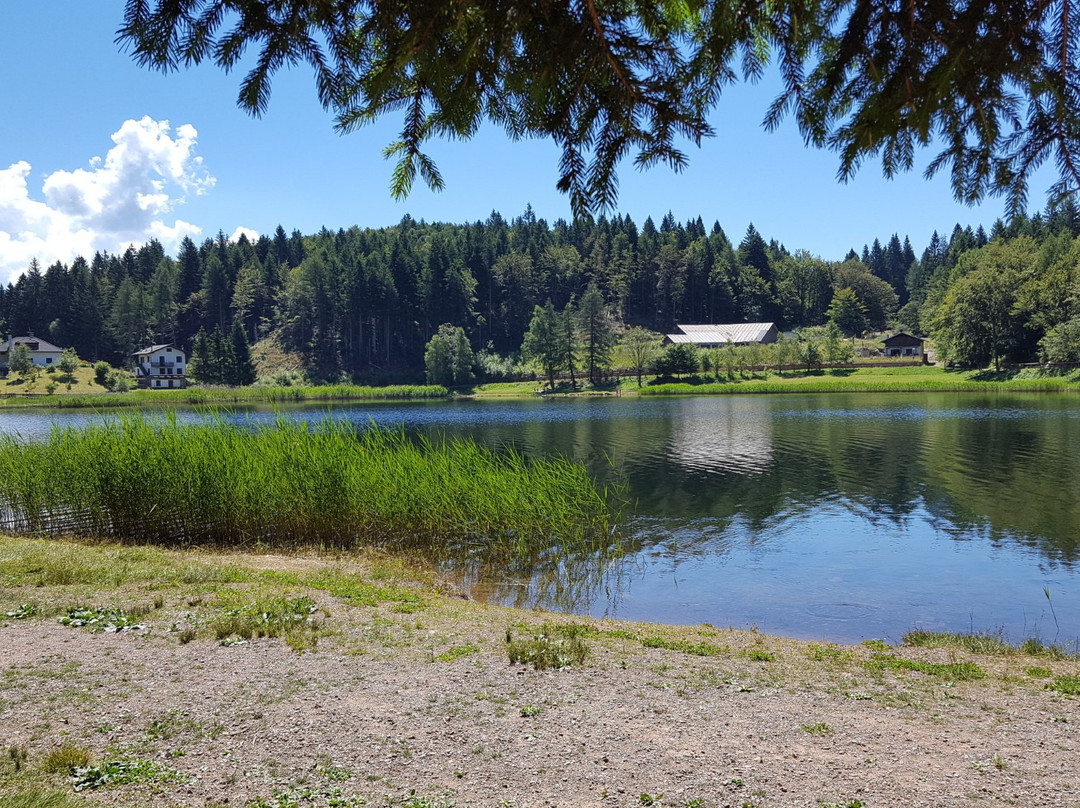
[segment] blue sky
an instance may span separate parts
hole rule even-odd
[[[568,199],[555,190],[558,151],[545,141],[510,142],[498,129],[486,128],[471,142],[433,143],[431,150],[446,180],[447,190],[435,194],[418,182],[407,201],[393,201],[387,191],[392,167],[380,154],[401,124],[392,118],[345,137],[333,132],[331,116],[318,106],[310,73],[302,68],[277,76],[268,114],[255,120],[235,106],[240,74],[226,75],[209,65],[166,76],[139,68],[113,41],[124,10],[121,0],[54,0],[6,4],[0,33],[0,209],[0,280],[17,276],[34,256],[45,265],[94,248],[115,250],[155,235],[170,248],[185,233],[199,239],[242,227],[269,234],[278,224],[307,233],[323,228],[395,224],[406,213],[418,219],[458,222],[484,219],[494,209],[510,219],[531,204],[538,217],[569,218]],[[954,203],[946,176],[927,182],[918,171],[887,182],[871,162],[847,185],[836,182],[837,156],[805,147],[792,121],[767,134],[759,125],[772,95],[771,87],[738,85],[727,92],[712,119],[717,135],[689,151],[690,165],[678,176],[662,166],[641,174],[628,162],[620,173],[619,209],[640,223],[650,214],[658,221],[670,209],[680,221],[701,216],[709,225],[716,219],[737,244],[751,221],[766,238],[831,259],[840,259],[848,249],[897,232],[921,252],[934,230],[947,234],[955,223],[990,226],[1004,210],[1000,199],[973,209]],[[1042,208],[1045,186],[1032,188],[1032,203]]]

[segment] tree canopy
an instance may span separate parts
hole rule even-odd
[[[638,168],[664,163],[679,171],[687,162],[679,140],[697,144],[713,131],[707,117],[719,104],[723,89],[739,79],[756,80],[775,63],[785,86],[763,117],[769,130],[791,113],[807,143],[839,152],[839,178],[848,179],[867,158],[879,158],[886,176],[910,169],[919,148],[940,147],[926,174],[949,170],[956,198],[973,203],[989,193],[1005,193],[1015,212],[1024,208],[1030,174],[1048,159],[1056,163],[1060,180],[1053,190],[1061,196],[1080,185],[1080,129],[1077,51],[1080,34],[1080,0],[942,0],[930,3],[871,0],[677,0],[582,0],[538,3],[516,0],[127,0],[118,40],[141,65],[168,71],[209,61],[229,71],[253,50],[255,61],[241,82],[238,104],[257,116],[267,109],[274,73],[304,63],[313,69],[319,101],[337,116],[337,128],[347,132],[388,114],[403,115],[402,131],[383,153],[398,160],[390,188],[395,196],[407,195],[418,172],[432,188],[442,188],[443,178],[423,147],[433,137],[469,138],[485,119],[502,126],[511,137],[550,137],[562,150],[557,187],[569,195],[575,216],[615,205],[618,165],[631,154]]]

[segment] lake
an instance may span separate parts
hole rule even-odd
[[[895,642],[909,629],[1001,632],[1014,643],[1032,636],[1073,646],[1080,634],[1080,403],[1071,395],[933,394],[851,394],[428,402],[335,407],[330,415],[362,425],[373,422],[433,435],[470,436],[490,446],[511,446],[528,455],[561,454],[586,463],[601,483],[624,482],[633,503],[625,537],[627,553],[618,559],[579,560],[534,574],[451,569],[472,597],[499,603],[629,619],[749,628],[795,637],[849,642],[878,637]],[[32,438],[53,423],[98,419],[90,414],[0,413],[0,429]],[[286,410],[288,416],[318,419],[326,413],[311,407]],[[257,421],[279,417],[252,409],[232,417]]]

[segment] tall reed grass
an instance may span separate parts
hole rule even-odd
[[[581,465],[560,458],[529,460],[510,450],[495,452],[470,441],[432,441],[374,427],[361,430],[329,419],[313,425],[283,420],[256,429],[215,419],[202,424],[182,424],[169,415],[153,419],[124,414],[84,427],[55,427],[46,439],[28,443],[11,436],[0,437],[0,529],[40,534],[96,536],[166,545],[353,547],[374,544],[416,549],[437,548],[492,558],[557,556],[574,549],[606,546],[617,528],[617,511]]]

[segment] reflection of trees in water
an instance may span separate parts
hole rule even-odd
[[[1080,445],[1080,419],[1071,417],[1062,399],[933,395],[876,397],[867,395],[674,399],[635,408],[612,408],[609,417],[540,421],[469,431],[484,442],[513,444],[527,453],[557,452],[587,463],[602,484],[625,478],[639,517],[657,517],[656,525],[633,536],[646,550],[663,552],[677,532],[680,553],[716,552],[715,535],[704,535],[710,525],[722,532],[735,520],[746,526],[749,536],[827,505],[846,508],[873,523],[904,527],[915,514],[927,513],[943,536],[1023,545],[1055,563],[1071,564],[1080,559],[1080,458],[1071,448]],[[548,564],[535,592],[527,585],[508,584],[499,590],[501,602],[537,601],[551,597],[583,603],[613,585],[605,579],[615,564],[596,581],[589,564]],[[683,524],[693,524],[701,533],[698,540],[684,538]],[[523,568],[519,581],[533,580]]]

